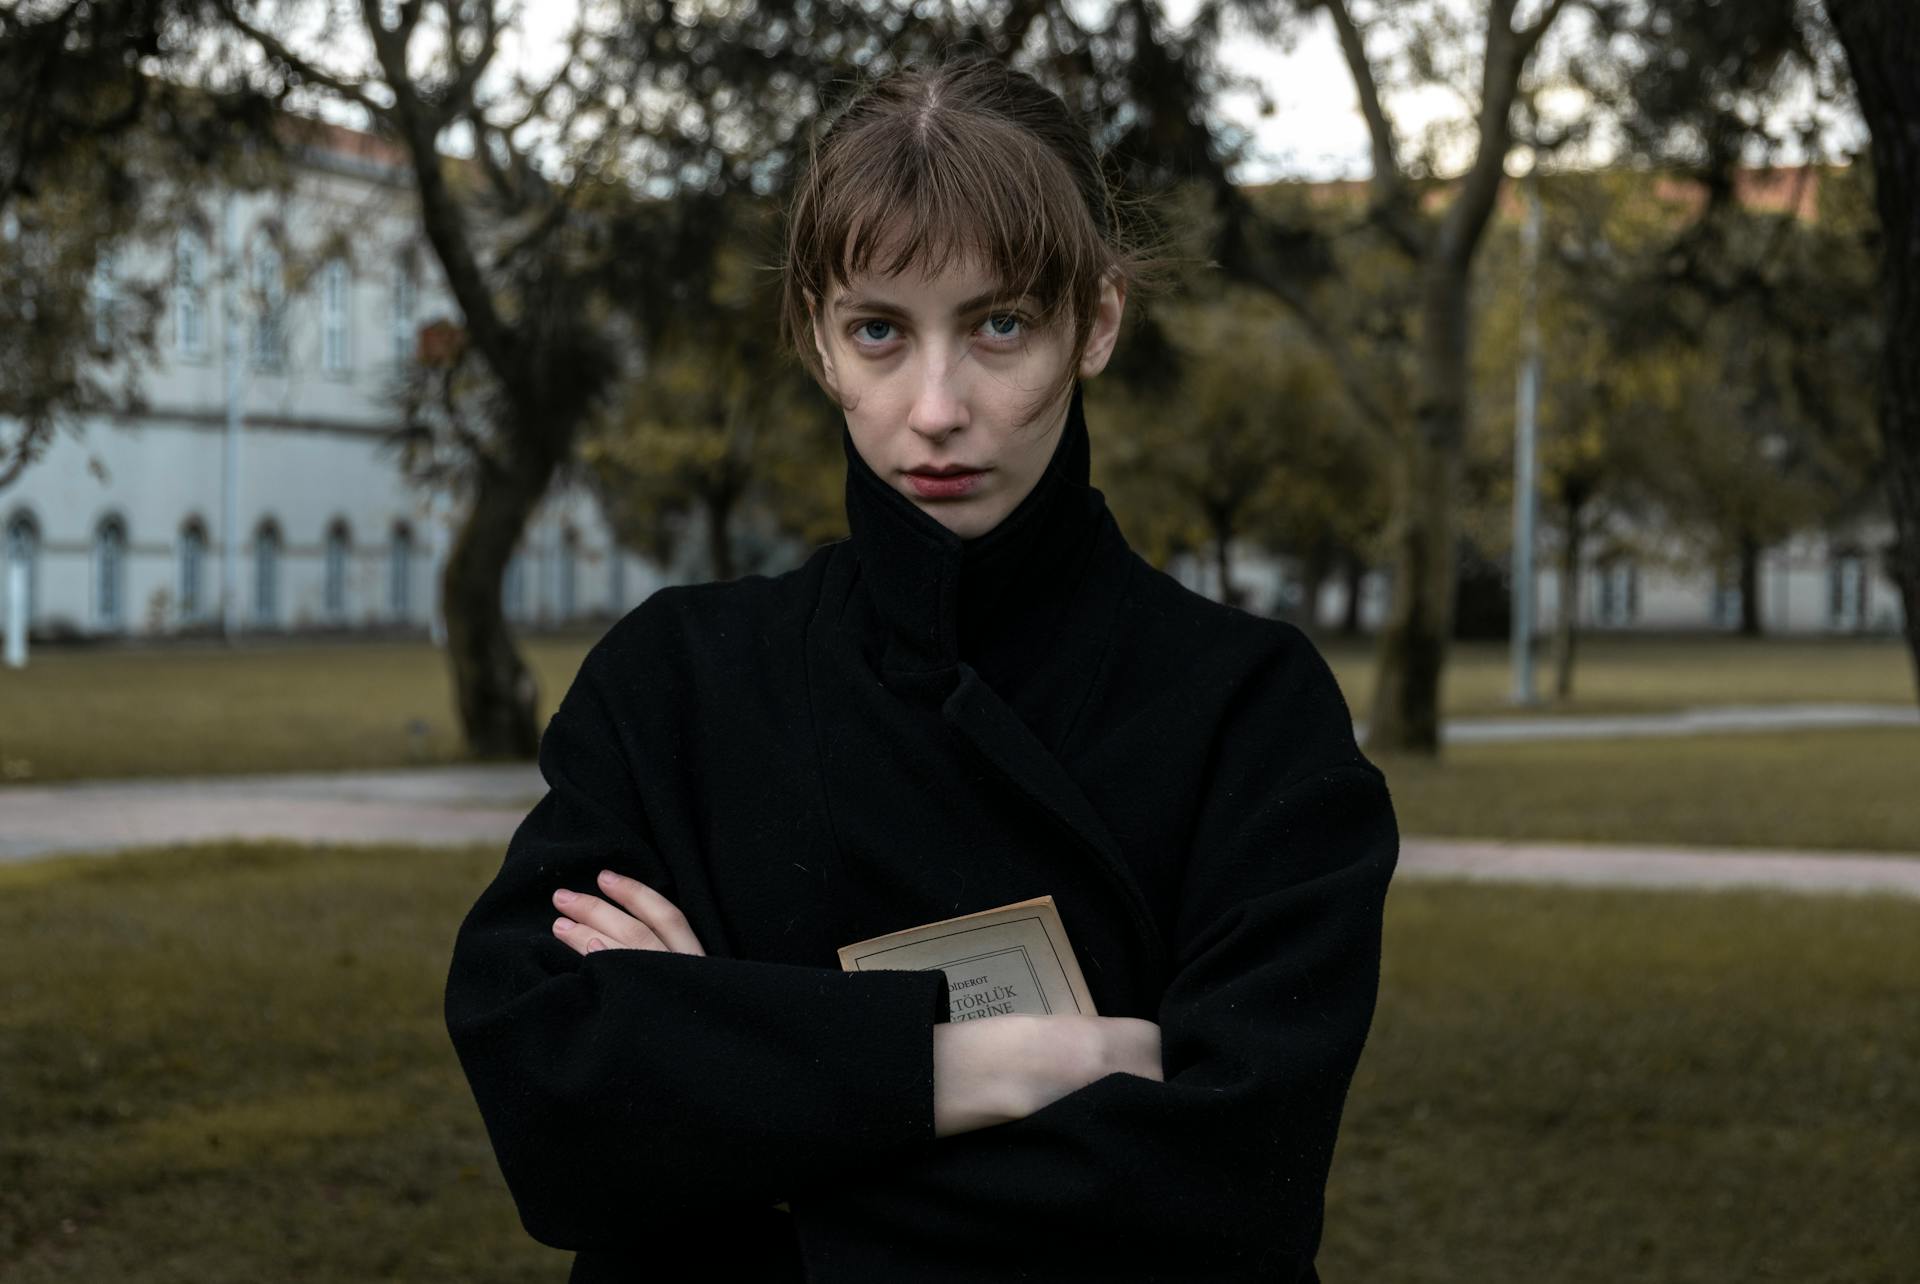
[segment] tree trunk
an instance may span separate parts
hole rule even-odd
[[[1348,638],[1357,637],[1361,630],[1361,598],[1363,583],[1368,568],[1359,554],[1352,549],[1345,552],[1343,580],[1346,594],[1339,631],[1341,636]]]
[[[1303,586],[1303,602],[1298,614],[1302,627],[1311,634],[1317,634],[1319,630],[1318,604],[1322,589],[1331,572],[1336,550],[1330,537],[1323,534],[1316,539],[1303,560],[1302,570]]]
[[[1581,554],[1583,542],[1583,520],[1580,505],[1569,503],[1565,509],[1560,570],[1560,584],[1553,641],[1554,691],[1556,701],[1566,701],[1572,698],[1577,635],[1578,608],[1581,585]]]
[[[1920,64],[1920,12],[1907,0],[1828,0],[1827,10],[1848,57],[1861,109],[1871,134],[1871,151],[1884,250],[1885,326],[1879,417],[1889,499],[1896,532],[1888,567],[1899,589],[1904,610],[1904,631],[1914,669],[1916,699],[1920,699],[1920,363],[1913,355],[1920,350],[1920,81],[1913,69]]]
[[[1467,294],[1470,258],[1438,256],[1425,269],[1421,357],[1411,437],[1398,456],[1395,472],[1397,514],[1392,538],[1394,591],[1391,612],[1376,649],[1376,681],[1367,739],[1367,750],[1438,755],[1440,681],[1451,627],[1456,581],[1454,497],[1461,483],[1469,332]]]
[[[1758,541],[1747,535],[1741,535],[1739,542],[1739,574],[1741,597],[1741,611],[1740,634],[1745,637],[1760,637],[1762,632],[1760,607],[1761,603],[1760,548]]]
[[[558,458],[545,455],[507,468],[479,466],[474,498],[450,551],[440,587],[448,654],[465,741],[471,755],[481,760],[522,759],[536,756],[540,736],[536,682],[515,648],[502,608],[503,577],[511,554],[558,468]]]
[[[1230,544],[1233,533],[1231,518],[1217,511],[1212,514],[1213,540],[1215,564],[1220,587],[1220,602],[1233,606],[1240,606],[1240,595],[1236,590],[1231,579]]]
[[[702,494],[707,525],[708,547],[711,574],[716,581],[727,581],[736,577],[735,562],[730,534],[730,516],[738,498],[738,492],[731,488],[715,488]]]

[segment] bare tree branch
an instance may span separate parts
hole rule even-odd
[[[1520,60],[1524,64],[1546,32],[1558,18],[1567,5],[1567,0],[1552,0],[1542,14],[1532,25],[1515,32]]]
[[[281,66],[302,80],[322,87],[360,106],[378,117],[383,108],[367,94],[365,83],[345,80],[320,68],[307,59],[295,53],[275,35],[244,16],[233,0],[215,0],[216,10],[226,21],[244,36],[254,42],[271,61]]]
[[[1324,0],[1324,6],[1332,19],[1358,96],[1361,109],[1369,131],[1373,154],[1373,183],[1376,204],[1388,207],[1397,201],[1402,181],[1397,142],[1380,97],[1377,79],[1365,50],[1363,38],[1352,18],[1346,0]]]

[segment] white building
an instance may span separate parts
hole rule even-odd
[[[126,249],[115,269],[131,277],[171,276],[157,363],[142,374],[145,410],[64,431],[0,498],[5,563],[27,567],[30,629],[41,635],[161,634],[217,627],[222,614],[223,558],[230,533],[238,543],[233,568],[239,627],[248,631],[429,627],[437,608],[437,568],[450,540],[448,503],[408,485],[386,438],[400,418],[391,393],[425,323],[451,312],[420,230],[400,159],[371,136],[335,129],[324,144],[302,151],[290,195],[209,192],[197,221],[177,229],[172,245]],[[599,507],[579,484],[558,484],[530,526],[505,582],[509,618],[528,623],[551,623],[623,613],[661,580],[648,562],[616,548]],[[228,460],[229,373],[234,374],[240,430]],[[235,519],[229,525],[225,484],[229,462],[234,470]],[[227,354],[228,320],[236,321],[237,363]]]
[[[1807,531],[1762,552],[1759,563],[1760,622],[1763,633],[1781,635],[1896,635],[1902,630],[1903,610],[1898,591],[1881,552],[1892,538],[1891,524],[1883,520],[1849,532]],[[1643,532],[1635,542],[1658,549],[1657,558],[1605,551],[1583,558],[1577,619],[1580,631],[1736,632],[1741,622],[1741,592],[1736,568],[1719,571],[1690,566],[1678,542],[1649,540]],[[1268,614],[1299,611],[1304,590],[1298,565],[1291,559],[1266,557],[1251,548],[1236,552],[1230,574],[1251,608]],[[1536,636],[1551,634],[1558,609],[1561,577],[1544,546],[1536,559]],[[1359,620],[1363,629],[1374,630],[1385,620],[1390,602],[1388,577],[1377,569],[1360,580]],[[1212,556],[1181,556],[1169,568],[1184,584],[1217,598],[1218,572]],[[1335,627],[1345,616],[1348,589],[1337,577],[1322,584],[1314,618],[1322,627]]]

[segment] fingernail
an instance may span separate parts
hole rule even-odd
[[[588,952],[595,952],[605,949],[604,943],[600,940],[596,938],[588,946]]]
[[[564,933],[570,931],[573,925],[570,920],[561,919],[556,922],[555,929],[557,932]]]
[[[599,876],[600,882],[604,884],[616,884],[621,881],[621,877],[611,871],[602,870]]]
[[[575,895],[570,891],[563,889],[555,891],[554,898],[558,903],[565,904],[575,899]]]

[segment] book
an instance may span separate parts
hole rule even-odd
[[[838,948],[843,971],[886,969],[945,971],[949,992],[949,1023],[1017,1013],[1098,1015],[1050,894],[882,935]],[[792,1212],[784,1200],[772,1207]]]
[[[842,970],[944,970],[948,983],[951,1023],[1008,1014],[1097,1014],[1051,896],[1043,896],[885,934],[838,948]]]

